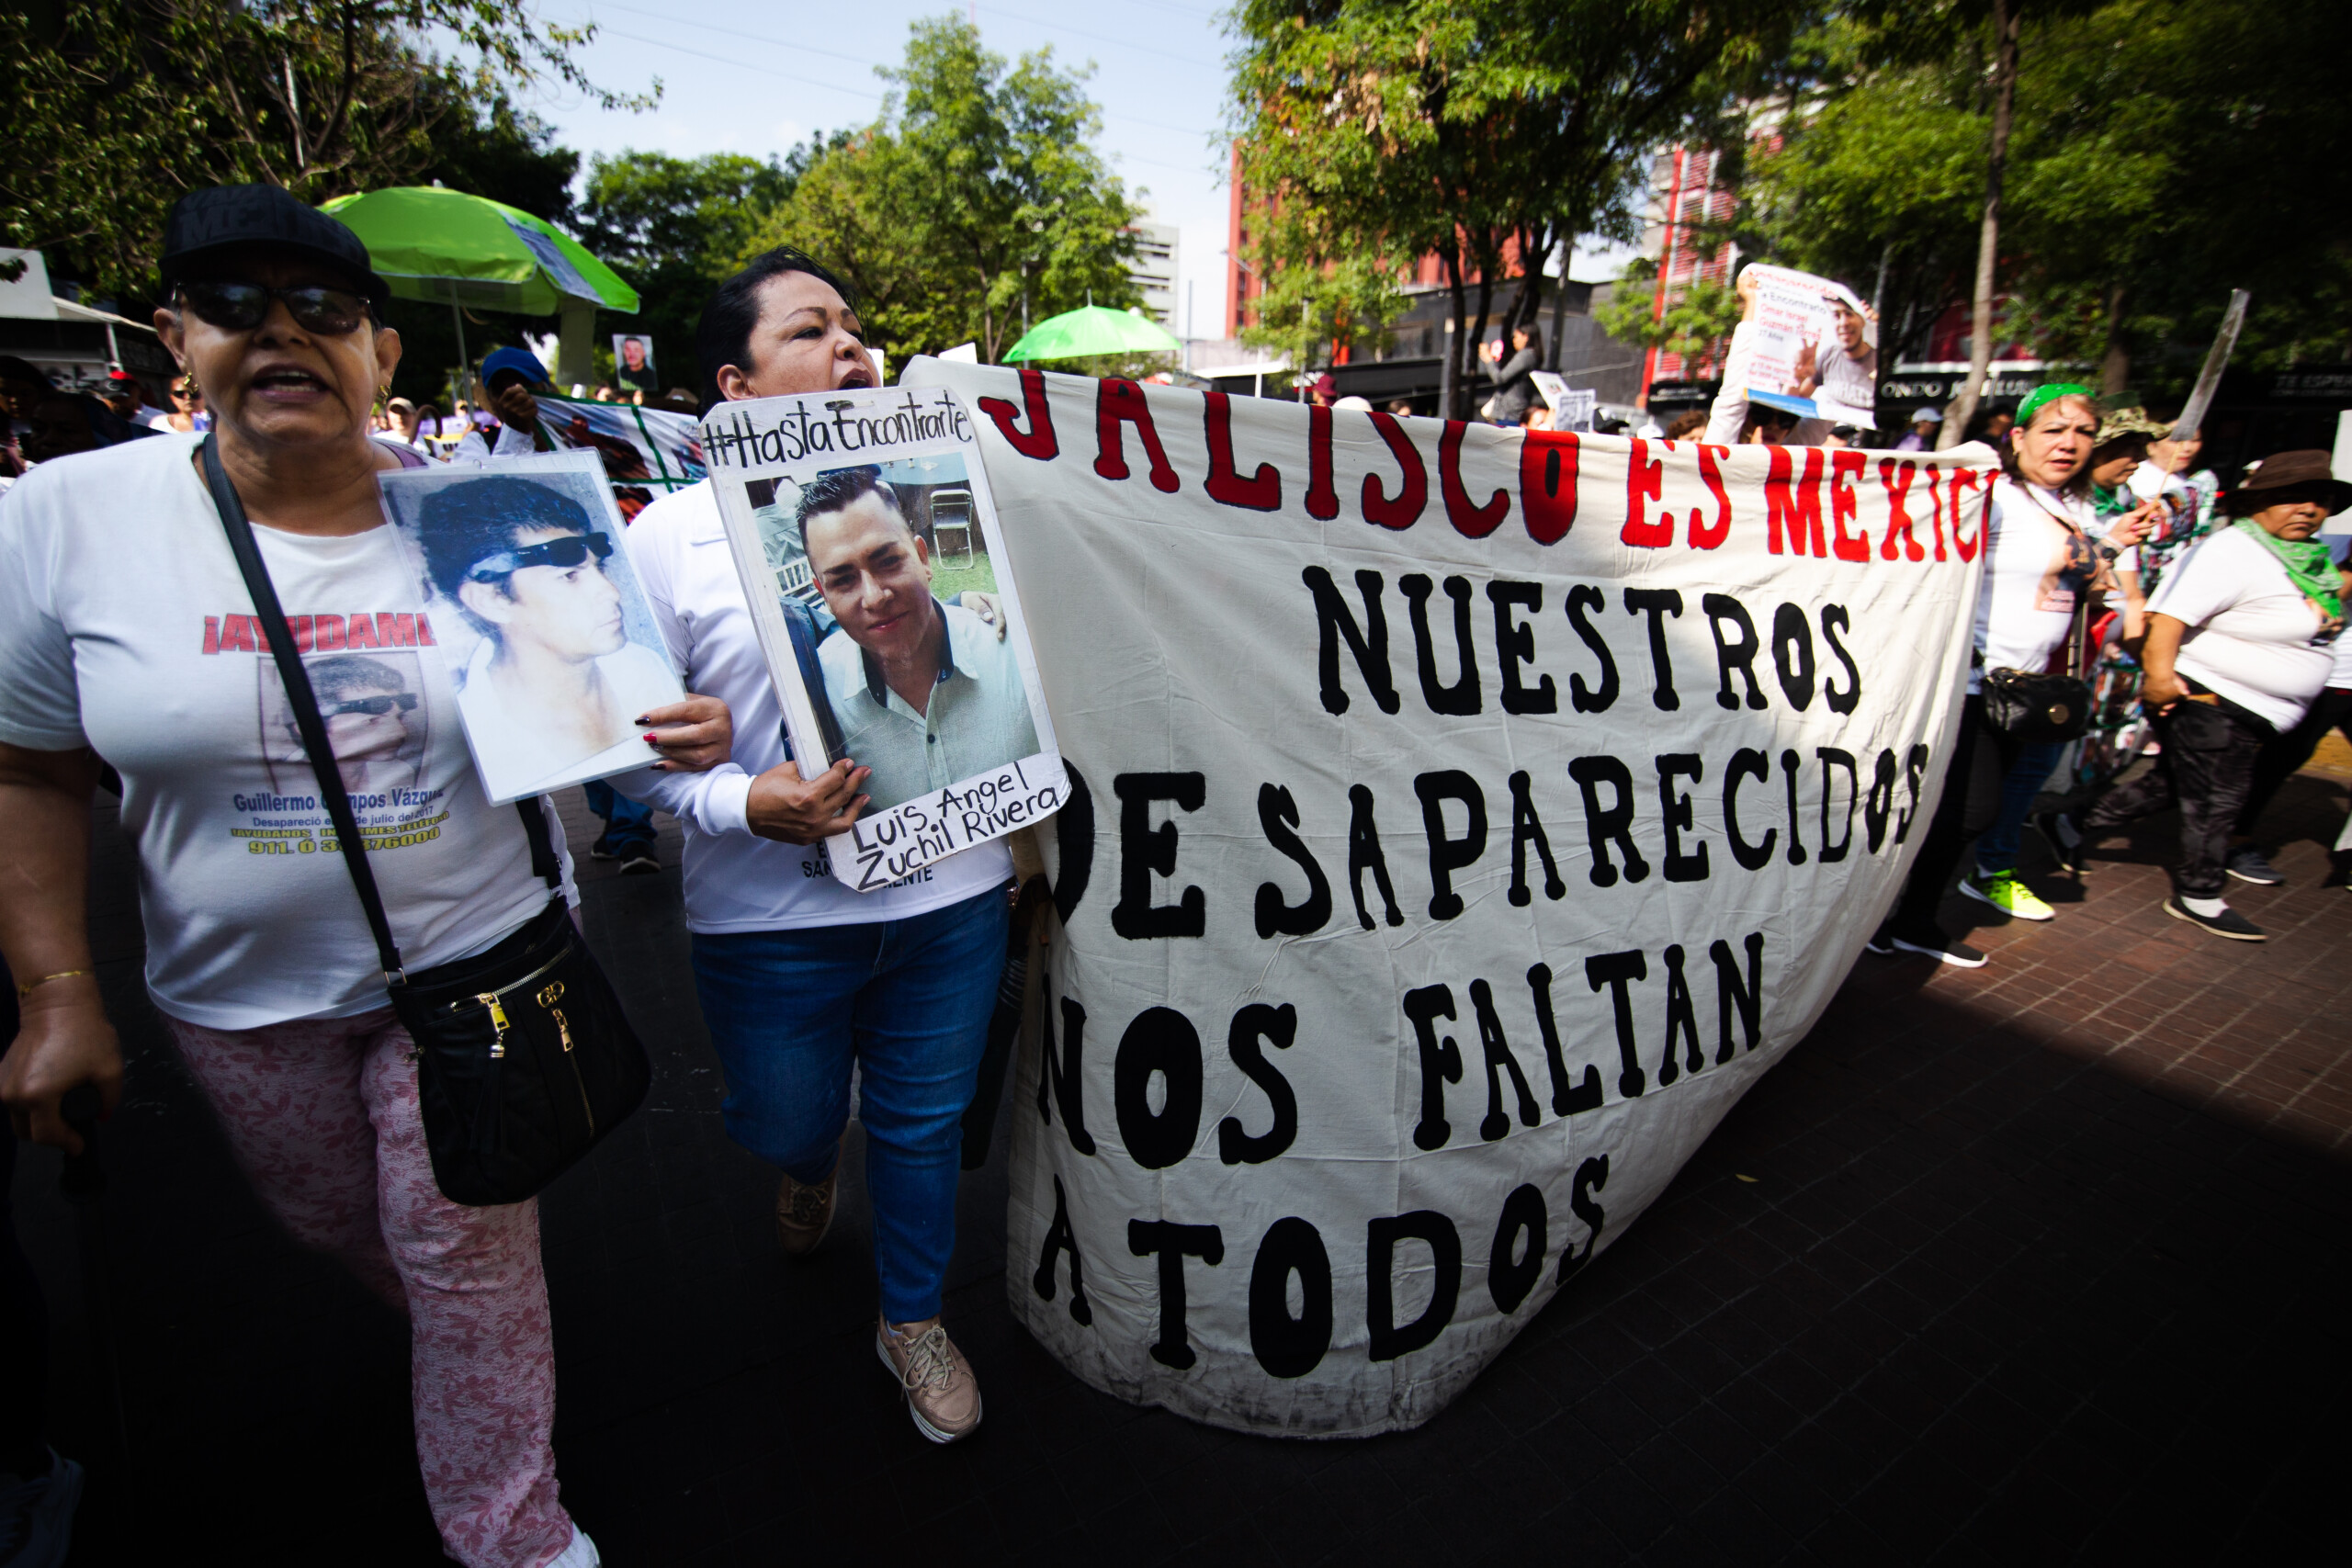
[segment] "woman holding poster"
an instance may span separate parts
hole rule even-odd
[[[1871,945],[1874,952],[1906,951],[1972,969],[1988,961],[1981,950],[1948,936],[1935,920],[1938,907],[1968,840],[1976,839],[1974,873],[1960,880],[1960,892],[2018,919],[2049,920],[2051,908],[2016,877],[2021,825],[2064,748],[2030,741],[1996,727],[1988,717],[1981,686],[1989,670],[2037,673],[2047,669],[2075,626],[2083,595],[2114,583],[2108,563],[2139,536],[2129,527],[2098,540],[2088,500],[2090,460],[2101,420],[2097,402],[2085,386],[2061,382],[2037,388],[2019,407],[2018,438],[2011,444],[1984,516],[1984,558],[1966,703],[1954,740],[1944,789],[1902,898]]]
[[[68,1090],[95,1084],[110,1105],[122,1089],[122,1054],[97,989],[84,915],[91,788],[103,753],[124,780],[123,826],[137,839],[148,989],[261,1198],[300,1242],[334,1255],[411,1325],[415,1437],[426,1495],[447,1551],[469,1568],[594,1568],[599,1556],[560,1502],[550,1436],[556,1401],[550,1318],[535,1202],[465,1207],[438,1190],[425,1144],[413,1043],[390,1009],[374,941],[299,745],[288,759],[286,692],[196,458],[204,437],[188,432],[45,465],[13,489],[0,524],[0,807],[17,829],[0,852],[0,949],[25,990],[23,1024],[0,1067],[0,1096],[23,1136],[77,1149],[60,1106]],[[325,721],[390,921],[416,971],[490,949],[540,913],[549,898],[516,812],[492,807],[478,779],[448,688],[424,680],[415,578],[384,515],[378,476],[425,462],[405,446],[370,438],[368,412],[398,365],[401,337],[379,322],[388,290],[356,234],[275,186],[243,186],[193,191],[173,209],[160,266],[171,303],[154,313],[158,335],[208,396],[222,464],[243,505]],[[695,762],[721,728],[665,730],[665,755]],[[350,1557],[352,1543],[321,1543],[313,1557]]]
[[[651,503],[629,528],[624,545],[688,687],[725,698],[736,718],[731,761],[704,775],[623,774],[616,785],[677,816],[685,829],[684,893],[698,997],[729,1086],[723,1111],[729,1137],[780,1169],[775,1217],[780,1249],[797,1258],[815,1249],[831,1224],[854,1066],[880,1299],[876,1347],[923,1436],[943,1444],[969,1435],[982,1416],[976,1376],[940,1321],[944,1279],[953,1247],[962,1117],[972,1099],[1006,949],[1011,856],[1001,841],[981,842],[874,892],[857,893],[834,877],[823,843],[872,808],[871,771],[854,753],[802,769],[785,741],[784,713],[726,537],[713,479],[706,479]],[[708,403],[878,386],[847,289],[819,263],[789,248],[768,252],[719,287],[702,316],[697,342]],[[813,546],[865,644],[835,635],[864,686],[862,655],[920,641],[928,592],[899,592],[915,553],[892,503],[848,479],[832,487],[851,526],[825,527]],[[884,678],[883,702],[908,705]]]

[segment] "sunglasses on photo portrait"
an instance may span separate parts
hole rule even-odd
[[[493,555],[475,563],[467,575],[475,581],[492,581],[530,566],[550,566],[568,569],[582,565],[592,555],[599,563],[613,555],[614,544],[605,533],[600,531],[581,535],[571,535]]]
[[[401,693],[395,694],[384,694],[345,700],[325,710],[322,716],[328,718],[354,713],[379,716],[385,715],[396,707],[404,714],[417,707],[419,697],[413,693]]]
[[[304,330],[325,336],[348,335],[370,320],[367,298],[345,289],[311,286],[276,288],[240,282],[209,280],[182,282],[178,292],[191,310],[208,323],[225,332],[250,332],[266,320],[272,299],[283,300],[296,323]]]

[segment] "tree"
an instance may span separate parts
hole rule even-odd
[[[1361,276],[1367,257],[1385,266],[1432,253],[1443,265],[1454,323],[1445,370],[1453,416],[1466,411],[1476,344],[1483,339],[1499,284],[1514,272],[1525,279],[1506,311],[1505,329],[1532,319],[1541,305],[1541,259],[1624,213],[1639,159],[1658,143],[1684,135],[1716,135],[1735,98],[1767,83],[1805,8],[1788,0],[1730,0],[1700,9],[1668,0],[1244,0],[1234,15],[1242,41],[1233,88],[1243,184],[1269,210],[1251,247],[1256,265],[1297,292]],[[1385,303],[1374,287],[1354,284],[1358,310]]]
[[[2019,29],[2012,130],[2004,162],[1996,287],[2013,302],[2001,333],[2057,360],[2096,365],[2103,390],[2147,395],[2185,390],[2232,288],[2249,288],[2257,301],[2236,358],[2248,366],[2346,353],[2352,312],[2352,136],[2331,105],[2335,62],[2352,51],[2352,13],[2320,0],[2287,0],[2259,7],[2177,7],[2152,0],[2109,0],[2087,12],[2038,0]],[[1986,88],[1996,41],[1991,25],[1956,6],[1876,21],[1860,6],[1838,24],[1826,83],[1781,150],[1759,160],[1752,194],[1761,248],[1795,265],[1859,282],[1888,264],[1887,344],[1910,350],[1945,302],[1968,296],[1980,244],[1993,106]],[[1975,347],[1989,355],[1991,333],[1978,330]]]
[[[1742,304],[1730,282],[1700,278],[1682,290],[1662,312],[1656,310],[1657,260],[1643,258],[1627,266],[1608,300],[1593,309],[1593,320],[1604,333],[1618,342],[1694,359],[1711,358],[1741,320]]]
[[[817,158],[747,248],[794,243],[839,270],[860,293],[868,333],[900,355],[975,342],[983,359],[994,363],[1032,320],[1090,302],[1120,308],[1140,302],[1128,273],[1136,210],[1123,186],[1090,145],[1100,130],[1100,112],[1083,93],[1087,72],[1061,70],[1046,49],[1011,62],[982,48],[977,28],[950,17],[915,23],[902,66],[881,73],[896,85],[879,119]]]
[[[0,16],[0,51],[11,63],[0,81],[0,109],[11,130],[0,151],[0,226],[11,243],[56,253],[63,270],[112,295],[142,292],[151,285],[164,212],[181,192],[200,186],[244,181],[280,184],[308,201],[404,180],[431,162],[437,136],[469,131],[504,87],[556,79],[611,107],[645,107],[652,100],[609,93],[587,80],[571,57],[594,29],[539,23],[529,11],[492,0],[36,0]],[[460,55],[445,60],[428,49],[427,29],[455,41]]]
[[[631,151],[592,157],[578,216],[580,241],[618,272],[639,293],[641,310],[633,316],[600,315],[600,333],[627,330],[653,337],[668,384],[698,388],[701,380],[692,355],[700,311],[713,288],[731,272],[774,209],[791,196],[805,170],[831,144],[820,137],[779,158],[763,161],[728,152],[684,160],[658,152]]]

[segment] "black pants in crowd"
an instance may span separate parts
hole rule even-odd
[[[2335,728],[2352,740],[2352,688],[2330,687],[2322,692],[2299,723],[2267,743],[2257,760],[2249,795],[2238,817],[2234,831],[2251,838],[2257,819],[2285,781],[2307,762],[2328,730]]]
[[[1996,729],[1988,721],[1982,694],[1967,696],[1945,775],[1944,789],[1903,895],[1887,924],[1891,933],[1916,942],[1941,942],[1943,934],[1935,920],[1938,908],[1966,846],[1994,822],[2001,808],[2004,781],[2018,761],[2025,743]]]
[[[0,1115],[0,1472],[27,1476],[44,1472],[48,1463],[44,1435],[50,1330],[44,1293],[15,1233],[11,1189],[17,1145],[6,1118]],[[0,1050],[15,1039],[19,1021],[14,986],[5,964],[0,964]]]
[[[2171,875],[2177,896],[2210,899],[2222,895],[2232,833],[2254,790],[2257,759],[2278,732],[2256,715],[2225,701],[2183,701],[2153,720],[2162,750],[2154,769],[2102,795],[2082,817],[2086,832],[2106,831],[2177,804],[2180,814],[2180,858]]]

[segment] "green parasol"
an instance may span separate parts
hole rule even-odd
[[[639,295],[590,252],[541,219],[502,203],[438,186],[394,187],[335,198],[320,209],[352,229],[368,247],[374,266],[397,297],[532,316],[557,315],[566,299],[583,300],[620,313],[637,312]]]
[[[1127,353],[1179,352],[1182,346],[1178,340],[1140,311],[1088,306],[1046,319],[1023,335],[1003,356],[1006,364]]]

